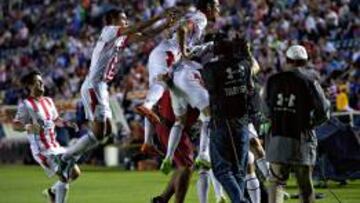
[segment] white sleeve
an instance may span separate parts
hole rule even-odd
[[[25,125],[26,124],[30,123],[31,121],[31,117],[29,113],[28,109],[26,105],[23,100],[23,102],[21,102],[18,106],[17,111],[15,117],[13,121],[16,122],[20,122],[20,123]]]
[[[117,37],[121,35],[120,31],[119,30],[119,26],[106,26],[102,29],[100,39],[101,37],[101,41],[106,42],[110,41]]]
[[[50,98],[48,98],[51,104],[53,113],[54,115],[54,119],[57,119],[59,116],[59,114],[55,105],[52,99]]]
[[[249,133],[249,137],[250,139],[254,138],[258,138],[258,135],[256,130],[253,124],[251,123],[249,123],[248,126]]]

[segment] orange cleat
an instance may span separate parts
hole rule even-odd
[[[160,119],[157,114],[152,111],[152,110],[145,107],[141,105],[142,106],[139,106],[135,108],[135,112],[147,118],[148,120],[149,118],[149,121],[155,125],[161,123]]]

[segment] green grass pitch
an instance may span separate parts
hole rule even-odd
[[[160,192],[167,182],[169,176],[162,175],[160,172],[127,172],[115,169],[88,167],[83,167],[83,174],[77,181],[71,184],[68,203],[144,203],[149,202],[149,199]],[[50,186],[56,179],[48,179],[42,170],[39,166],[0,165],[0,203],[37,203],[46,202],[41,195],[42,189]],[[343,203],[360,203],[360,180],[355,181],[350,181],[347,186],[341,187],[334,183],[330,183],[330,187],[337,195]],[[193,175],[191,185],[185,203],[194,203],[198,202],[196,195],[196,183],[197,175]],[[326,190],[317,188],[317,192],[321,192],[325,193],[326,198],[317,202],[324,203],[337,203],[336,199]],[[293,179],[289,184],[287,191],[291,193],[296,193],[296,188]],[[212,190],[210,196],[210,203],[215,202]],[[287,200],[288,203],[298,202],[298,200]]]

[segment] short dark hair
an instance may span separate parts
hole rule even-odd
[[[206,11],[208,6],[210,5],[211,6],[216,4],[217,0],[197,0],[196,4],[196,8],[199,10],[203,12]]]
[[[214,55],[217,56],[231,57],[232,59],[233,53],[233,46],[232,41],[231,41],[228,39],[219,39],[218,41],[214,41]]]
[[[113,7],[109,8],[105,13],[105,20],[106,24],[110,24],[112,23],[112,19],[117,18],[120,13],[126,13],[121,9],[116,7]]]
[[[21,84],[25,87],[26,87],[34,82],[35,77],[39,75],[40,76],[41,76],[41,72],[37,70],[33,70],[24,75],[21,79]]]
[[[228,36],[224,33],[221,32],[217,33],[214,39],[214,54],[218,56],[222,55],[223,56],[229,58],[246,58],[251,57],[250,48],[248,44],[248,41],[243,37],[239,35],[238,35],[233,39],[228,39]]]
[[[241,36],[240,34],[237,34],[235,38],[233,40],[234,44],[233,45],[235,54],[236,53],[238,53],[240,57],[251,57],[251,55],[249,43],[246,39],[245,36]]]

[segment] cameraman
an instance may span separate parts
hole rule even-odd
[[[271,163],[270,168],[270,180],[271,184],[269,194],[269,203],[276,203],[283,202],[283,194],[282,190],[289,176],[290,170],[293,169],[300,189],[300,194],[303,203],[314,202],[314,191],[311,177],[314,164],[315,165],[317,140],[313,128],[328,119],[330,105],[326,98],[322,89],[311,71],[306,68],[308,57],[307,53],[304,47],[299,45],[294,45],[289,48],[286,53],[287,63],[285,71],[275,74],[269,78],[266,85],[264,98],[267,104],[272,127],[271,132],[266,138],[266,158]]]
[[[245,179],[249,146],[249,137],[247,128],[249,121],[249,107],[253,86],[251,79],[251,68],[253,63],[247,42],[243,39],[237,38],[233,40],[228,40],[223,37],[217,38],[214,43],[214,52],[215,58],[204,66],[203,73],[202,72],[205,85],[209,92],[211,113],[212,120],[210,126],[210,155],[212,162],[212,168],[217,179],[222,185],[233,203],[240,203],[247,202],[244,197]]]

